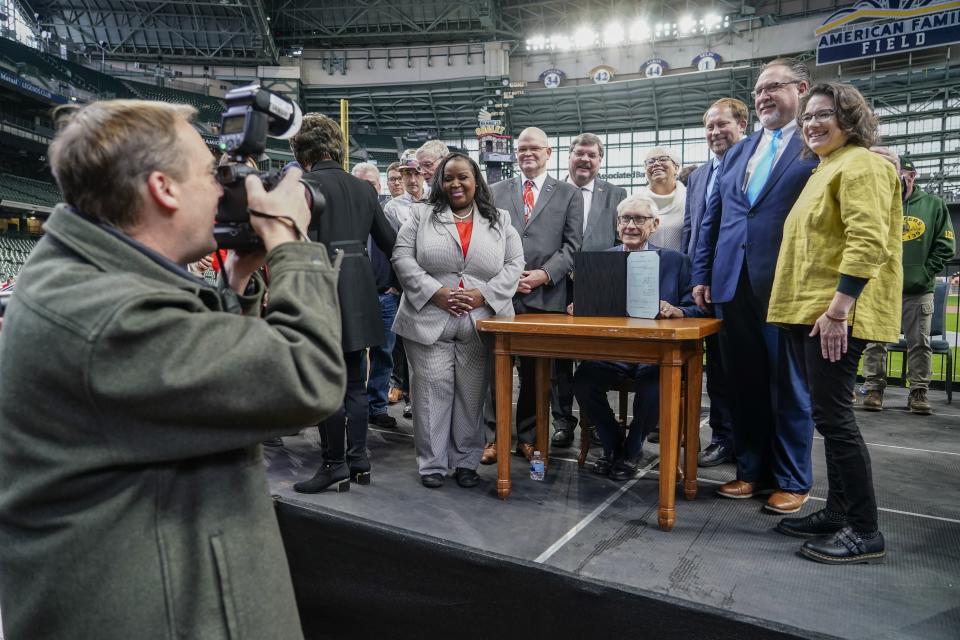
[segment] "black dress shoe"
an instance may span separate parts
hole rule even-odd
[[[378,427],[392,429],[397,428],[397,420],[386,413],[381,413],[369,417],[368,423]]]
[[[567,448],[572,444],[574,436],[572,430],[564,429],[557,429],[554,433],[551,440],[552,446],[563,448]]]
[[[646,438],[646,441],[652,443],[656,444],[660,442],[660,435],[659,428],[655,428],[650,431]]]
[[[733,453],[732,446],[727,443],[713,443],[706,448],[698,457],[698,467],[713,467],[724,463],[733,461]]]
[[[437,473],[421,476],[421,481],[424,487],[431,488],[439,488],[443,486],[444,482],[444,475]]]
[[[412,404],[408,401],[406,401],[403,410],[402,416],[407,419],[412,419],[413,417]]]
[[[282,447],[284,443],[283,442],[281,437],[273,437],[262,442],[262,446],[273,447]]]
[[[468,468],[459,467],[455,469],[454,475],[457,483],[460,487],[468,488],[474,487],[480,482],[480,477],[476,471]]]
[[[869,538],[864,538],[848,526],[831,535],[821,536],[807,541],[800,547],[800,554],[805,557],[818,562],[829,564],[878,563],[884,561],[885,553],[885,545],[883,537],[879,531]]]
[[[782,518],[775,528],[780,533],[794,537],[807,538],[834,534],[848,525],[842,516],[837,517],[828,513],[826,508],[803,517]]]
[[[597,474],[605,476],[609,475],[613,465],[612,456],[604,453],[595,461],[592,467],[592,471]]]
[[[612,480],[625,481],[634,478],[638,472],[642,456],[640,455],[633,458],[625,458],[616,462],[610,472],[609,476]]]
[[[348,465],[344,462],[332,463],[328,462],[324,462],[314,476],[310,480],[294,484],[294,491],[301,493],[318,493],[332,487],[338,492],[348,491],[350,484],[349,480],[350,472]]]

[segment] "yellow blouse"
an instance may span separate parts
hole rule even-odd
[[[810,325],[829,307],[841,274],[870,279],[847,317],[854,336],[870,341],[897,342],[900,332],[902,275],[902,207],[900,183],[892,163],[860,146],[848,145],[835,151],[820,162],[786,218],[767,317],[768,323]]]

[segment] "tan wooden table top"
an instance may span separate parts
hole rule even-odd
[[[589,317],[564,314],[522,314],[511,318],[490,318],[479,321],[477,325],[479,330],[492,333],[527,334],[579,337],[631,338],[668,341],[701,339],[719,331],[721,321],[713,318],[691,318],[652,320],[626,317]]]

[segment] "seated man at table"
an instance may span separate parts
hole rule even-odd
[[[574,391],[581,411],[597,427],[604,451],[593,467],[596,473],[618,480],[633,478],[639,468],[645,436],[657,425],[659,414],[659,367],[655,365],[600,361],[587,361],[580,365],[574,377]],[[691,293],[691,266],[689,258],[680,252],[655,246],[647,241],[659,224],[658,207],[652,199],[643,195],[633,195],[622,201],[617,208],[617,231],[622,244],[608,249],[612,251],[657,251],[660,257],[659,267],[660,311],[658,318],[702,317],[706,314],[695,305]],[[634,381],[633,419],[626,438],[608,403],[607,392],[627,380]]]

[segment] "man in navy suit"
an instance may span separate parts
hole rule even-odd
[[[811,453],[813,434],[809,395],[797,355],[791,349],[785,332],[765,321],[785,218],[818,163],[799,157],[803,144],[796,122],[800,98],[810,86],[807,66],[792,59],[775,59],[763,67],[753,93],[756,113],[763,128],[726,152],[718,167],[716,182],[701,222],[693,269],[694,298],[702,308],[713,302],[723,323],[720,344],[728,378],[737,382],[729,388],[738,476],[718,489],[719,496],[745,499],[757,494],[772,493],[764,508],[775,513],[794,513],[806,502],[812,483]]]
[[[600,361],[581,362],[574,376],[574,391],[581,410],[596,426],[605,452],[594,464],[594,471],[615,480],[626,480],[635,476],[639,468],[644,440],[659,419],[659,367],[655,365]],[[609,249],[613,251],[656,251],[660,257],[659,268],[660,318],[702,317],[707,314],[694,303],[691,292],[691,268],[689,258],[680,252],[655,246],[647,241],[659,223],[659,212],[656,204],[649,196],[637,194],[626,198],[617,207],[618,234],[622,243]],[[634,380],[633,418],[626,438],[609,405],[607,392],[626,380]]]
[[[747,124],[748,108],[742,101],[732,98],[722,98],[712,104],[704,115],[705,135],[707,143],[713,153],[711,160],[692,171],[688,178],[681,246],[688,257],[693,261],[706,204],[715,189],[718,167],[725,153],[742,139]],[[718,335],[711,335],[706,340],[706,360],[707,390],[710,400],[710,414],[709,418],[712,434],[710,445],[700,454],[698,464],[702,467],[710,467],[731,461],[733,457],[732,420],[726,389],[726,376],[723,368]]]

